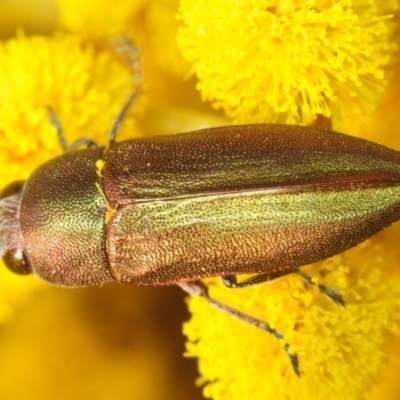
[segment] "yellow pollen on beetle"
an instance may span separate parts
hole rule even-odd
[[[96,174],[101,178],[103,178],[103,168],[104,170],[105,163],[102,159],[98,159],[96,162]]]
[[[105,223],[107,224],[112,218],[117,211],[117,210],[112,207],[109,202],[103,190],[103,189],[97,181],[95,184],[99,192],[103,198],[105,202],[105,207],[106,211],[105,216]]]

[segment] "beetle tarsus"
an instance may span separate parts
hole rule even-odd
[[[340,293],[333,289],[323,284],[317,284],[318,289],[337,305],[344,307],[346,306],[346,303],[343,297]]]
[[[243,322],[263,330],[273,335],[279,342],[285,339],[283,335],[278,331],[270,326],[271,325],[267,322],[251,316],[210,297],[208,293],[208,287],[199,281],[192,281],[190,282],[181,282],[177,284],[186,292],[191,295],[202,297],[204,299],[211,305],[217,309]],[[296,375],[300,376],[298,355],[289,351],[289,344],[285,343],[283,347],[289,358],[293,369]]]
[[[340,293],[333,289],[323,284],[317,283],[312,280],[312,277],[297,270],[298,271],[293,271],[295,272],[300,276],[301,276],[303,280],[309,284],[317,287],[319,291],[325,295],[336,304],[345,307],[345,301],[343,297]]]
[[[298,357],[296,353],[291,353],[289,350],[289,345],[287,344],[286,343],[283,347],[286,352],[287,353],[291,363],[293,369],[297,376],[300,377],[301,373],[299,367],[299,361]]]

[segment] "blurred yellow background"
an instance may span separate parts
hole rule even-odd
[[[13,55],[24,56],[17,45],[23,43],[26,37],[32,63],[12,64],[11,57],[0,58],[1,66],[14,80],[11,88],[6,75],[0,77],[0,176],[5,185],[9,180],[25,178],[41,162],[62,152],[47,117],[45,105],[54,106],[69,142],[86,135],[105,144],[113,120],[130,88],[118,81],[119,76],[106,82],[108,70],[99,72],[90,63],[92,54],[97,62],[108,50],[107,39],[114,34],[128,33],[140,48],[143,71],[143,94],[128,117],[119,139],[135,136],[175,133],[230,123],[223,113],[215,111],[209,103],[201,101],[193,66],[183,58],[176,44],[178,0],[121,0],[109,1],[55,0],[0,0],[0,37],[3,42],[18,35]],[[2,267],[0,273],[0,399],[99,399],[194,400],[202,398],[199,375],[207,376],[206,370],[198,372],[196,359],[185,358],[185,339],[182,333],[182,323],[189,319],[184,293],[173,287],[131,287],[110,283],[99,288],[67,289],[52,287],[32,277],[14,277]],[[389,78],[390,84],[375,112],[369,116],[350,118],[346,132],[399,149],[398,107],[400,98],[400,70],[398,56]],[[78,59],[69,65],[62,65],[63,59],[45,51],[62,48],[54,37],[55,30],[65,35],[76,34],[80,45],[78,50],[89,59],[88,63],[98,75],[85,71],[92,96],[79,102],[79,85],[74,86],[69,70],[80,66]],[[386,353],[382,350],[375,359],[391,353],[390,366],[377,379],[378,388],[368,398],[399,399],[398,370],[399,343],[398,339]],[[371,244],[383,247],[382,259],[386,272],[398,277],[397,267],[391,270],[385,263],[397,266],[398,223],[376,237]],[[37,57],[30,40],[34,34],[44,35],[54,47],[41,47],[56,78],[44,75],[43,82],[34,74],[28,76]],[[267,380],[269,371],[263,369],[254,381],[245,378],[241,389],[258,388],[257,384]],[[224,330],[219,337],[222,352],[230,350],[228,337],[235,339],[235,332]],[[264,89],[248,78],[249,89],[255,86],[258,97],[262,98]],[[214,353],[212,343],[206,343],[206,356],[222,357]],[[246,365],[228,366],[246,377]],[[251,350],[258,355],[262,353],[249,342],[243,351]],[[287,0],[268,3],[292,6],[295,2]],[[256,73],[260,56],[256,48],[254,60]],[[6,133],[6,123],[20,130]],[[342,99],[342,108],[347,110],[348,102]],[[99,14],[88,12],[91,8],[100,10]],[[129,31],[125,33],[123,26],[129,22]],[[103,93],[109,86],[116,91]],[[270,6],[270,15],[278,9]],[[381,99],[377,90],[374,100]],[[296,378],[294,385],[304,383]],[[230,390],[240,383],[234,381]],[[372,94],[365,89],[367,99]],[[122,98],[112,99],[114,93]],[[66,13],[60,15],[60,6]]]

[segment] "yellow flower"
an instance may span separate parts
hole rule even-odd
[[[4,398],[23,398],[27,396],[31,399],[54,398],[60,399],[83,398],[109,399],[114,396],[119,399],[138,398],[171,398],[181,391],[183,398],[190,398],[194,388],[190,374],[179,372],[182,390],[177,390],[174,381],[176,374],[171,366],[180,362],[183,343],[175,346],[174,337],[182,342],[179,332],[179,316],[183,320],[184,304],[179,308],[182,295],[177,299],[179,305],[164,314],[174,330],[160,328],[151,321],[159,306],[173,299],[174,293],[157,290],[154,297],[151,290],[142,291],[120,285],[78,290],[67,290],[43,284],[36,276],[24,277],[11,274],[0,261],[0,298],[1,350],[3,362],[0,390]],[[49,120],[47,105],[52,107],[62,125],[68,145],[80,137],[87,137],[101,144],[107,143],[109,131],[128,94],[132,91],[132,72],[106,39],[101,47],[89,41],[79,34],[58,33],[52,36],[36,36],[20,33],[15,38],[3,41],[0,46],[0,190],[10,181],[27,178],[38,165],[62,153],[55,130]],[[117,140],[136,135],[136,130],[132,117],[127,116]],[[137,112],[137,103],[132,112]],[[157,335],[161,329],[164,335]]]
[[[241,290],[227,289],[211,280],[210,285],[211,296],[255,317],[267,321],[283,335],[286,342],[278,343],[274,337],[213,310],[203,299],[188,298],[192,319],[184,326],[188,338],[187,355],[198,357],[204,395],[215,400],[242,398],[269,398],[364,399],[380,381],[379,377],[386,365],[397,365],[398,353],[386,353],[384,349],[400,331],[399,276],[394,277],[400,255],[387,238],[397,236],[396,226],[353,249],[319,264],[304,268],[312,277],[343,294],[346,301],[346,309],[334,305],[315,288],[307,285],[297,276],[290,276],[271,284]],[[239,2],[196,3],[182,1],[180,15],[185,25],[180,31],[179,42],[187,59],[191,61],[199,79],[199,86],[204,98],[214,100],[214,105],[223,109],[237,122],[279,122],[309,124],[319,115],[330,117],[333,124],[338,125],[342,118],[371,111],[375,108],[388,81],[384,67],[393,62],[396,45],[389,41],[392,28],[390,13],[398,7],[397,2],[375,3],[370,1],[350,2],[300,2],[280,1],[266,6],[265,2]],[[299,357],[301,377],[297,377],[284,350],[284,343]],[[389,105],[395,117],[396,102]],[[383,131],[375,130],[375,141]]]
[[[53,37],[28,37],[20,33],[17,38],[9,40],[0,44],[0,122],[0,165],[5,166],[0,169],[0,181],[3,186],[12,181],[24,179],[39,165],[62,151],[54,128],[50,123],[47,106],[51,106],[60,120],[69,144],[80,137],[88,137],[99,142],[105,143],[114,118],[132,87],[129,68],[123,66],[110,51],[97,52],[88,44],[84,44],[78,36],[60,34]],[[17,281],[17,277],[8,273],[2,267],[1,271],[0,312],[0,322],[9,315],[14,304],[25,301],[26,294],[37,287],[41,286],[40,282],[30,277]],[[125,122],[124,128],[132,133],[132,121],[129,117]]]
[[[0,112],[2,144],[0,150],[0,158],[3,165],[14,166],[1,171],[1,179],[3,184],[18,176],[23,179],[33,168],[61,151],[55,130],[50,121],[47,106],[52,107],[61,123],[69,144],[80,137],[87,137],[105,143],[114,118],[128,94],[132,89],[130,72],[110,51],[95,52],[91,45],[82,41],[79,36],[58,34],[52,38],[37,36],[27,37],[21,34],[16,38],[2,43],[0,49],[0,90],[2,94]],[[19,164],[12,164],[13,160],[19,160]],[[18,168],[22,173],[18,173],[12,168]],[[132,122],[128,119],[127,126]]]
[[[391,341],[399,332],[399,313],[398,228],[393,227],[348,252],[304,269],[317,282],[325,284],[343,294],[347,307],[338,306],[295,274],[270,284],[242,290],[228,289],[209,280],[211,295],[251,315],[267,321],[284,335],[281,344],[267,333],[239,322],[213,309],[201,299],[189,298],[189,304],[194,316],[184,329],[189,338],[187,354],[198,358],[204,394],[215,399],[256,398],[292,399],[370,399],[371,388],[382,381],[380,374],[387,363],[395,368],[399,350]],[[308,124],[318,114],[331,115],[334,123],[348,107],[354,112],[374,108],[387,81],[383,68],[390,63],[394,48],[389,39],[392,28],[390,16],[397,3],[393,0],[376,5],[372,0],[346,1],[297,1],[212,3],[205,1],[182,3],[181,16],[185,24],[179,38],[201,80],[200,85],[205,97],[213,99],[238,121],[296,121]],[[0,46],[0,159],[2,184],[26,177],[39,164],[61,152],[55,130],[49,123],[46,106],[53,106],[69,143],[80,137],[88,137],[104,144],[114,118],[132,87],[131,71],[115,53],[107,36],[128,33],[143,47],[145,92],[152,101],[146,107],[147,121],[139,121],[149,134],[182,131],[184,125],[196,115],[196,126],[205,126],[210,120],[195,96],[193,81],[183,82],[189,67],[177,57],[173,37],[176,27],[172,18],[176,2],[106,1],[82,3],[58,0],[63,28],[73,32],[44,37],[20,34]],[[161,300],[154,304],[146,295],[152,290],[106,285],[102,288],[70,291],[55,288],[40,292],[35,305],[27,306],[18,322],[4,329],[0,350],[8,361],[7,368],[0,369],[3,380],[0,391],[22,397],[28,385],[31,398],[55,397],[68,399],[82,392],[82,398],[170,398],[179,399],[178,388],[167,387],[175,375],[170,360],[179,361],[179,346],[170,346],[165,333],[178,308],[162,290],[155,290]],[[2,268],[0,272],[0,323],[38,286],[37,280],[11,276]],[[159,315],[160,304],[165,305],[166,321],[143,328],[141,335],[134,336],[150,313]],[[284,348],[285,342],[299,358],[301,377],[295,376]],[[128,116],[118,140],[136,135],[134,121]],[[185,368],[178,369],[176,386],[193,387]],[[20,386],[8,377],[13,375],[26,377]],[[397,375],[386,371],[386,376],[394,375],[393,392],[398,388]],[[397,398],[388,389],[385,400]],[[180,398],[193,399],[188,389]],[[391,354],[385,350],[388,344],[396,348]],[[269,27],[271,34],[264,40],[262,35]]]
[[[363,399],[377,382],[377,377],[387,362],[383,345],[400,325],[400,281],[388,279],[387,263],[396,261],[382,258],[383,247],[370,240],[347,252],[320,263],[302,269],[318,282],[333,288],[343,295],[346,302],[345,308],[339,307],[313,286],[307,285],[300,276],[292,275],[269,284],[245,289],[227,289],[221,284],[210,283],[211,296],[228,304],[237,309],[267,322],[284,336],[284,340],[279,342],[272,336],[261,330],[247,325],[210,308],[201,298],[188,298],[192,318],[185,326],[184,333],[188,336],[187,355],[199,357],[199,367],[202,377],[200,382],[205,384],[204,395],[215,400],[246,398],[246,393],[251,393],[251,399],[275,398],[280,399]],[[284,349],[285,344],[289,344],[289,352],[297,354],[301,373],[300,379],[295,373]]]
[[[332,117],[334,121],[355,113],[373,111],[388,82],[383,68],[389,64],[396,46],[389,41],[392,30],[391,14],[398,6],[397,1],[328,1],[322,0],[240,1],[227,0],[194,2],[182,0],[180,14],[184,25],[177,39],[185,57],[192,63],[199,80],[198,86],[204,99],[212,100],[215,107],[221,108],[237,123],[263,123],[267,122],[309,124],[316,120],[317,115]]]

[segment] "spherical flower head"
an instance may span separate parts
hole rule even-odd
[[[205,99],[213,101],[214,106],[225,110],[228,116],[238,123],[269,123],[310,124],[320,115],[338,120],[349,114],[372,111],[388,82],[383,68],[388,65],[396,48],[390,41],[392,29],[391,14],[398,4],[395,0],[386,2],[372,1],[349,1],[302,0],[294,2],[290,0],[274,1],[255,0],[238,2],[226,0],[196,2],[182,0],[180,14],[184,26],[180,30],[178,41],[185,57],[193,63],[193,68],[199,79],[198,87]]]
[[[111,51],[96,51],[90,44],[84,43],[80,37],[75,35],[57,35],[53,38],[37,36],[28,38],[21,34],[16,38],[2,43],[0,49],[0,90],[2,94],[0,112],[0,132],[1,136],[0,159],[3,165],[10,165],[10,169],[2,169],[1,175],[3,185],[13,179],[26,177],[34,168],[56,154],[62,152],[54,127],[50,121],[48,107],[52,108],[60,121],[68,144],[81,137],[86,137],[103,142],[107,142],[107,134],[126,97],[130,91],[131,73]]]

